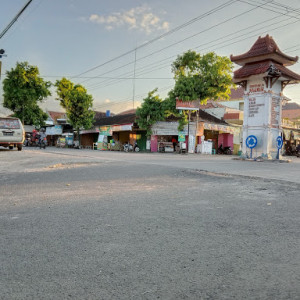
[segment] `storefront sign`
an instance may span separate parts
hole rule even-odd
[[[99,129],[99,135],[112,136],[112,127],[110,126],[100,126]]]
[[[60,125],[56,125],[52,127],[47,127],[46,130],[46,135],[61,135],[62,133],[62,126]]]
[[[263,83],[259,83],[257,84],[251,84],[249,88],[249,92],[252,93],[260,93],[264,91],[264,85]]]
[[[183,110],[199,110],[200,104],[200,100],[187,101],[176,99],[176,109]]]
[[[184,142],[186,140],[185,136],[185,132],[180,131],[179,133],[178,131],[178,142]]]
[[[80,134],[85,134],[94,133],[98,133],[99,131],[99,129],[97,128],[93,128],[95,129],[84,130],[80,130]]]
[[[133,123],[125,125],[114,125],[112,126],[112,130],[113,132],[126,131],[131,131],[132,129]]]

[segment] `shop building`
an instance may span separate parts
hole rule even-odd
[[[120,114],[112,116],[106,117],[108,116],[101,117],[96,120],[92,129],[88,130],[80,130],[81,138],[82,147],[101,150],[119,150],[123,149],[121,146],[126,143],[134,144],[136,141],[141,151],[142,150],[146,150],[146,131],[139,128],[136,122],[136,115],[135,112]]]
[[[184,142],[189,153],[208,153],[206,154],[216,153],[219,146],[234,148],[234,135],[240,135],[240,127],[238,126],[230,125],[224,121],[213,116],[200,109],[197,113],[192,113],[189,125],[185,125],[182,131],[178,131],[178,120],[170,118],[167,121],[155,123],[152,127],[151,143],[150,146],[151,152],[160,152],[158,151],[170,152],[174,151],[172,139],[175,139],[177,144]]]
[[[73,144],[74,138],[73,129],[72,125],[68,123],[66,113],[62,112],[48,111],[47,110],[48,118],[46,121],[46,128],[47,142],[49,146],[72,146]]]

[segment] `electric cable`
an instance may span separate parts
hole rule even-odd
[[[147,46],[183,28],[190,25],[191,24],[212,14],[230,5],[238,1],[239,0],[230,0],[225,3],[220,5],[213,9],[197,17],[192,19],[187,22],[182,24],[167,32],[139,46],[135,47],[135,48],[124,53],[101,64],[91,68],[86,71],[83,72],[78,75],[73,76],[77,77],[85,74],[110,63],[123,57],[137,50]]]
[[[280,23],[285,22],[291,18],[287,19],[286,19],[279,22],[278,21],[274,23],[268,25],[268,26],[272,26]],[[274,28],[271,29],[274,30],[292,24],[296,23],[294,22],[290,22],[292,23],[285,24],[285,25]],[[211,44],[213,41],[210,41],[210,42],[203,44],[194,48],[195,49],[202,47],[207,44]],[[265,25],[264,27],[257,29],[255,29],[247,33],[248,34],[252,32],[255,32],[261,29],[266,27]],[[224,42],[223,40],[222,42],[220,42],[209,47],[214,47],[224,43]],[[226,42],[229,42],[239,37],[234,37],[230,39],[225,41]],[[232,33],[221,38],[223,39],[229,37],[227,36],[232,36]],[[249,28],[244,28],[246,29],[239,30],[233,34],[243,31]],[[88,88],[94,90],[96,86],[91,86]],[[250,38],[257,35],[252,35],[249,37],[247,37],[247,39]],[[238,41],[237,42],[246,40],[244,38]],[[231,44],[233,44],[231,43],[229,44],[227,44],[224,46],[222,48]],[[214,41],[218,41],[221,39],[215,39]],[[269,20],[276,19],[277,19],[277,17],[273,18]],[[208,47],[207,48],[203,48],[200,50],[204,50],[208,48]],[[160,67],[159,69],[163,68],[160,63]],[[264,23],[267,21],[264,21],[258,24]],[[175,56],[170,56],[172,57],[166,58],[168,59],[173,57]],[[161,61],[158,62],[161,63]],[[170,63],[166,64],[169,65],[169,64]],[[127,75],[129,73],[128,71]],[[140,72],[139,75],[141,75]],[[99,87],[98,84],[97,87]],[[107,85],[104,86],[107,87]],[[298,22],[297,20],[296,22]],[[101,83],[103,83],[102,81]]]
[[[137,59],[137,61],[147,58],[166,49],[174,46],[177,44],[182,42],[186,40],[202,33],[208,30],[217,26],[223,25],[225,23],[237,17],[253,10],[259,8],[266,3],[262,4],[260,3],[261,5],[256,7],[251,10],[237,16],[235,16],[217,24],[207,29],[197,33],[193,35],[181,40],[166,47],[153,52],[141,58]],[[276,17],[272,18],[268,20],[277,19],[277,17]],[[269,20],[259,23],[259,24],[267,22]],[[284,14],[282,15],[287,15],[288,13],[288,12]],[[126,66],[130,64],[132,63],[127,63]],[[91,79],[87,79],[89,80],[85,80],[85,82],[86,82]],[[119,67],[115,69],[118,69],[122,67]],[[110,72],[112,71],[107,71]],[[270,2],[266,2],[268,3]],[[281,22],[283,22],[282,20]]]
[[[33,0],[29,0],[25,5],[17,14],[7,26],[0,34],[0,39],[2,38],[13,25],[18,19],[30,4]]]

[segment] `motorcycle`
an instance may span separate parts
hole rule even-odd
[[[41,150],[41,148],[45,149],[47,144],[47,140],[45,136],[44,138],[41,138],[39,142],[39,146]]]
[[[137,143],[136,141],[134,145],[127,143],[124,144],[123,149],[124,147],[124,152],[139,152],[140,150],[139,145],[138,147]]]
[[[26,134],[26,136],[24,142],[24,146],[28,147],[32,145],[32,143],[31,138],[32,140],[31,134]]]
[[[132,144],[126,143],[123,145],[124,152],[128,152],[133,151],[133,147]]]
[[[136,141],[135,144],[133,148],[134,153],[135,152],[139,152],[140,150],[139,146],[138,145]]]
[[[41,134],[42,135],[39,135],[37,146],[41,148],[40,149],[42,148],[45,149],[47,144],[47,139],[45,135]]]
[[[232,151],[230,146],[226,147],[223,147],[221,144],[220,147],[219,146],[217,154],[221,154],[230,155],[232,154]]]

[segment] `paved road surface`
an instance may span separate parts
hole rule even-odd
[[[235,161],[226,156],[213,156],[101,152],[84,150],[52,149],[43,150],[27,149],[23,152],[0,150],[0,262],[0,299],[300,299],[299,210],[299,159],[291,163],[259,163]]]

